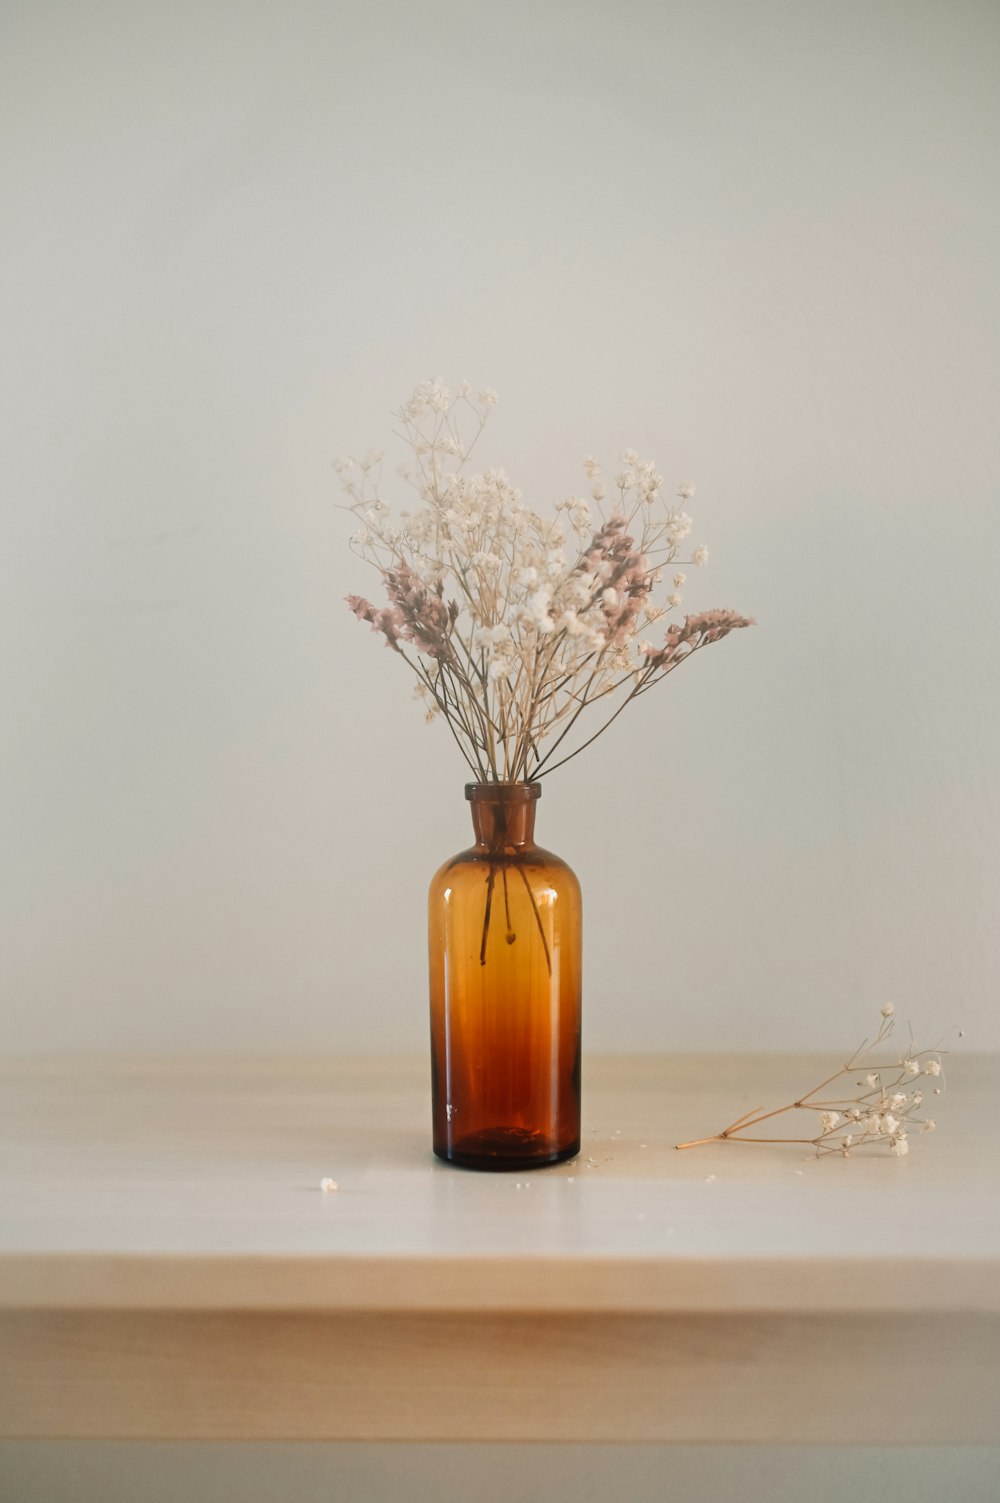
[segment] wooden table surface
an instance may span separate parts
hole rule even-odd
[[[678,1154],[676,1141],[710,1132],[751,1107],[780,1104],[834,1068],[826,1056],[591,1057],[584,1073],[584,1147],[578,1160],[546,1170],[489,1175],[454,1169],[431,1156],[427,1061],[395,1058],[232,1059],[12,1062],[0,1068],[0,1434],[11,1436],[789,1441],[994,1441],[1000,1425],[1000,1126],[995,1109],[1000,1062],[984,1055],[953,1059],[936,1112],[940,1130],[913,1140],[910,1156],[818,1160],[797,1147],[718,1144]]]

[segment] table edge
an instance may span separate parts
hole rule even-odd
[[[357,1256],[320,1254],[24,1253],[0,1254],[0,1310],[244,1310],[411,1313],[445,1312],[720,1313],[828,1314],[870,1312],[919,1315],[933,1312],[1000,1313],[1000,1256],[863,1257],[578,1255],[493,1255]]]

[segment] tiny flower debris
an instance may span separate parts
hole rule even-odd
[[[320,1185],[321,1192],[326,1193],[331,1193],[337,1191],[339,1187],[337,1182],[333,1178],[326,1177],[321,1180]]]
[[[915,1050],[911,1039],[908,1049],[891,1064],[866,1058],[889,1040],[894,1026],[894,1009],[891,1003],[881,1009],[882,1022],[873,1041],[865,1040],[844,1066],[787,1105],[768,1111],[756,1109],[743,1115],[716,1134],[676,1145],[680,1150],[717,1142],[812,1144],[818,1157],[834,1154],[845,1158],[862,1148],[886,1148],[893,1157],[902,1158],[910,1152],[909,1131],[916,1129],[923,1133],[935,1131],[936,1121],[919,1115],[924,1093],[913,1085],[918,1076],[944,1079],[940,1043],[929,1050]],[[762,1136],[752,1131],[762,1124],[790,1112],[814,1114],[819,1130],[812,1136]],[[835,1085],[846,1077],[855,1093],[835,1095]],[[934,1085],[933,1094],[941,1094],[942,1085]]]

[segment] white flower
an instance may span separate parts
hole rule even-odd
[[[702,545],[695,550],[692,556],[692,563],[697,566],[702,566],[708,561],[709,553],[708,548]]]
[[[927,1075],[934,1076],[940,1076],[942,1067],[939,1060],[931,1059],[925,1065],[924,1070]]]
[[[862,1126],[865,1133],[876,1136],[881,1136],[882,1130],[882,1121],[878,1115],[873,1114],[864,1118],[862,1122]]]
[[[839,1111],[826,1111],[821,1114],[820,1121],[824,1131],[829,1132],[839,1125],[841,1119],[841,1115]]]
[[[882,1124],[882,1129],[885,1134],[891,1136],[897,1133],[899,1129],[899,1122],[890,1112],[883,1115]]]
[[[865,1078],[865,1083],[871,1087],[876,1087],[879,1083],[879,1076],[878,1072],[869,1072]]]
[[[672,593],[667,600],[668,605],[672,608],[678,608],[682,603],[682,596],[678,593]]]
[[[501,622],[492,627],[480,627],[475,633],[473,640],[473,645],[478,648],[491,648],[509,640],[511,635],[509,626],[505,622]]]
[[[913,1093],[912,1101],[915,1108],[920,1105],[923,1099],[923,1093],[918,1090]]]
[[[854,1138],[852,1134],[847,1134],[843,1139],[843,1148],[848,1149],[854,1144]]]
[[[579,575],[573,575],[561,586],[561,597],[566,607],[582,609],[589,606],[592,602],[593,586]]]
[[[679,588],[685,584],[687,580],[687,576],[682,572],[677,572],[673,577],[673,582],[674,586]]]
[[[902,1067],[907,1075],[912,1076],[920,1075],[920,1066],[918,1062],[911,1057],[903,1061]]]
[[[695,494],[695,486],[690,482],[685,482],[680,485],[677,493],[680,498],[689,499]]]
[[[323,1193],[335,1192],[338,1188],[337,1182],[331,1178],[325,1177],[320,1181],[320,1188]]]
[[[905,1106],[908,1098],[904,1093],[897,1092],[892,1095],[889,1103],[893,1110],[899,1110]]]
[[[899,1157],[905,1156],[909,1151],[909,1146],[907,1136],[904,1132],[893,1137],[890,1146],[890,1150],[893,1155]]]
[[[636,451],[630,448],[622,451],[620,457],[623,463],[629,466],[637,465],[638,461],[638,455]]]
[[[848,1118],[853,1121],[858,1121],[861,1116],[861,1112],[859,1108],[855,1106],[850,1109],[847,1114]]]
[[[894,1005],[891,1003],[887,1003],[881,1010],[881,1016],[887,1019],[893,1016],[894,1012]]]
[[[587,624],[572,610],[567,610],[562,615],[558,624],[572,637],[578,637],[587,633],[588,629]]]
[[[498,397],[495,390],[491,388],[487,388],[479,392],[479,399],[482,405],[488,408],[494,407],[498,401]]]
[[[922,1125],[922,1132],[930,1132],[935,1130],[936,1124],[933,1119],[926,1119]]]
[[[546,586],[535,592],[529,599],[527,605],[527,613],[530,620],[542,632],[547,633],[553,631],[555,627],[554,621],[549,613],[550,601],[550,592]]]
[[[592,488],[591,494],[594,501],[599,503],[605,499],[607,493],[605,485],[599,481]]]
[[[576,532],[583,535],[591,530],[592,520],[590,509],[586,502],[581,500],[576,502],[572,510],[571,522]]]

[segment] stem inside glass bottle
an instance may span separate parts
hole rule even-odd
[[[487,851],[489,860],[479,964],[486,966],[497,874],[502,878],[507,945],[515,943],[517,937],[511,923],[509,888],[509,874],[515,872],[525,887],[541,939],[548,975],[552,974],[551,953],[536,899],[521,860],[523,854],[534,848],[534,805],[542,792],[538,783],[516,784],[468,784],[465,795],[472,805],[473,825],[478,845]]]

